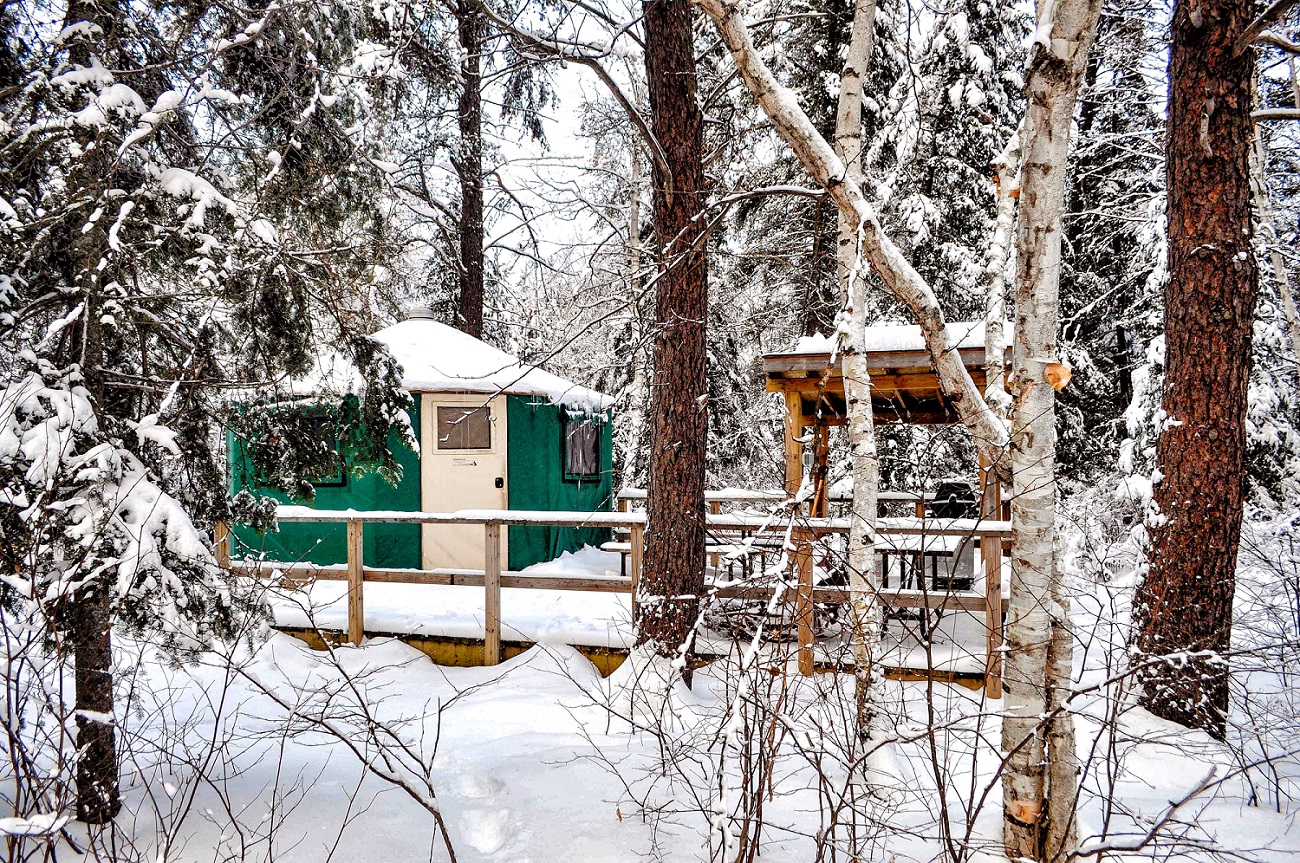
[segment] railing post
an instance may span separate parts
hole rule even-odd
[[[491,666],[498,664],[501,659],[501,628],[500,621],[501,599],[501,524],[488,521],[485,525],[485,576],[484,580],[485,596],[485,614],[484,665]]]
[[[632,618],[634,627],[637,621],[639,584],[643,563],[644,539],[644,525],[638,524],[632,524],[630,530],[630,570],[632,598],[631,602]]]
[[[230,567],[231,537],[230,530],[228,522],[222,521],[215,523],[213,532],[214,540],[214,555],[218,566],[228,571]]]
[[[715,500],[708,503],[708,509],[711,514],[720,514],[721,510],[721,505],[719,501]],[[718,569],[720,561],[720,555],[717,553],[709,555],[709,561],[714,570]]]
[[[797,574],[797,587],[795,609],[798,644],[798,665],[800,673],[806,676],[812,675],[814,671],[813,631],[814,621],[812,536],[810,532],[800,529],[795,532],[795,566]]]
[[[364,557],[363,536],[364,522],[351,520],[347,524],[347,556],[348,608],[347,624],[348,640],[352,645],[360,645],[364,637],[364,613],[363,594],[364,574],[363,561]]]
[[[1002,610],[1001,583],[1002,541],[1000,536],[985,534],[980,537],[981,556],[984,570],[987,642],[986,677],[986,693],[989,698],[997,699],[1002,697]]]

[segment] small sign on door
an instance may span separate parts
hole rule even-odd
[[[454,458],[452,461],[453,466],[464,467],[470,467],[477,466],[476,460],[467,458]]]

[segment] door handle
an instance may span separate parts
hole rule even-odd
[[[504,477],[495,477],[495,488],[500,489],[504,488]]]

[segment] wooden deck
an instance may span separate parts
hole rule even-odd
[[[333,579],[347,582],[347,640],[359,644],[365,634],[364,587],[366,582],[482,587],[484,594],[484,664],[493,665],[502,659],[501,589],[540,589],[631,593],[635,599],[640,570],[645,520],[643,512],[586,512],[467,510],[450,513],[388,511],[329,511],[282,505],[277,516],[283,522],[341,523],[347,526],[348,563],[334,566],[279,562],[231,560],[229,532],[218,535],[218,561],[231,570],[259,578],[278,577],[291,584]],[[878,520],[879,549],[904,551],[919,537],[963,537],[997,553],[982,554],[984,582],[983,592],[928,590],[881,589],[876,600],[893,609],[963,610],[983,615],[986,642],[985,679],[991,697],[1000,697],[1002,626],[1001,558],[1011,530],[1009,522],[974,519],[889,518]],[[814,674],[816,663],[813,613],[817,603],[848,603],[851,594],[847,588],[813,586],[813,550],[823,538],[849,533],[847,518],[803,518],[782,514],[763,515],[709,512],[705,524],[714,533],[733,532],[776,539],[787,553],[788,565],[783,585],[792,592],[798,632],[798,663],[802,674]],[[501,570],[499,547],[502,526],[527,525],[626,529],[631,543],[631,573],[627,576],[582,577],[522,576]],[[478,524],[484,526],[484,570],[413,570],[364,567],[363,525],[367,523],[440,524]],[[711,587],[712,595],[722,598],[767,599],[772,596],[773,584],[725,583]]]

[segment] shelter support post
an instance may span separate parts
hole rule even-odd
[[[810,515],[814,517],[827,517],[829,510],[829,493],[828,472],[829,450],[829,426],[820,417],[816,423],[814,439],[815,453],[813,472],[816,487]]]
[[[1002,598],[1001,584],[1002,542],[1000,537],[987,535],[980,536],[981,556],[984,570],[987,641],[986,673],[985,682],[987,697],[995,699],[1002,697]]]
[[[980,500],[980,516],[985,519],[996,519],[1000,518],[1002,506],[1001,501],[1001,485],[990,467],[987,459],[981,454],[979,460]]]
[[[644,525],[634,524],[630,528],[630,566],[632,619],[635,626],[637,618],[639,585],[642,569],[644,545]]]
[[[346,523],[347,548],[348,615],[347,619],[348,641],[354,645],[360,645],[364,637],[364,616],[363,593],[364,576],[363,561],[364,557],[363,536],[364,522],[351,520]]]
[[[800,529],[795,535],[795,555],[794,559],[797,578],[797,588],[795,600],[798,646],[798,665],[800,673],[806,677],[814,673],[814,621],[812,533]]]
[[[786,405],[785,464],[785,485],[787,494],[793,496],[798,492],[802,479],[802,446],[798,439],[802,438],[804,422],[801,397],[798,392],[785,391]]]
[[[484,578],[485,598],[485,612],[484,665],[491,666],[498,664],[501,658],[501,624],[500,620],[501,600],[501,523],[489,522],[485,524],[485,542],[484,546],[485,560]]]

